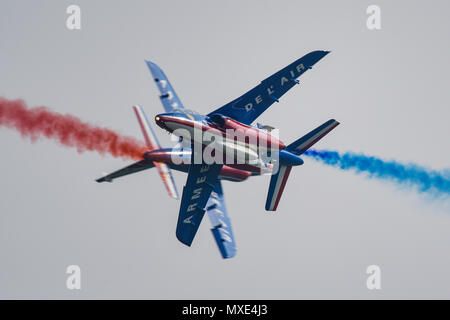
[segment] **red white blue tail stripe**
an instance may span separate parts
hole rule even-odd
[[[280,165],[278,172],[276,174],[272,175],[269,187],[269,191],[267,197],[265,209],[268,211],[276,211],[278,205],[280,200],[292,167],[293,166]]]
[[[145,114],[140,106],[136,105],[133,108],[145,139],[146,145],[150,152],[151,151],[156,149],[160,149],[159,143],[151,127]],[[153,163],[156,167],[161,178],[170,197],[177,199],[179,198],[175,183],[170,169],[167,164],[160,162],[153,161]]]

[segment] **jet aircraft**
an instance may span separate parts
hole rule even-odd
[[[280,70],[243,95],[206,115],[201,115],[185,108],[162,69],[153,62],[145,61],[160,92],[160,99],[166,113],[155,115],[155,121],[157,125],[172,134],[179,137],[179,145],[174,148],[162,148],[141,106],[132,106],[145,140],[148,151],[142,155],[142,160],[98,179],[97,182],[111,182],[116,178],[156,167],[168,193],[173,198],[178,199],[179,195],[170,169],[188,173],[187,181],[183,189],[176,230],[177,239],[187,246],[191,245],[206,211],[212,224],[212,233],[223,258],[230,258],[236,255],[236,247],[230,219],[227,213],[221,180],[240,182],[257,175],[271,174],[265,208],[269,211],[276,211],[292,167],[303,164],[302,154],[339,124],[336,120],[331,119],[292,143],[285,145],[273,132],[274,128],[259,124],[251,125],[259,116],[293,87],[299,83],[298,78],[329,53],[328,51],[314,51],[309,53]],[[209,153],[214,161],[203,157],[206,150],[212,146],[214,151]],[[244,132],[244,139],[237,138],[236,132]],[[206,132],[210,138],[205,142]]]

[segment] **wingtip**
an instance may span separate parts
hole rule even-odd
[[[109,178],[106,174],[100,178],[99,178],[95,180],[97,183],[110,182],[110,183],[114,180],[110,178]]]
[[[309,53],[314,54],[319,54],[326,55],[332,52],[328,50],[316,50]]]
[[[334,124],[335,124],[335,126],[339,125],[341,123],[335,119],[331,119],[330,122]]]
[[[328,125],[329,124],[335,123],[337,125],[341,123],[339,122],[335,119],[334,118],[327,121]]]
[[[192,240],[194,239],[191,239],[190,243],[188,240],[184,239],[181,233],[180,234],[177,227],[176,236],[176,237],[179,241],[180,242],[185,245],[189,247],[191,247],[193,241]]]
[[[236,248],[232,253],[229,253],[225,256],[223,256],[223,259],[230,259],[235,257],[237,252]]]
[[[149,68],[158,69],[158,68],[157,64],[149,60],[144,60],[147,65]]]

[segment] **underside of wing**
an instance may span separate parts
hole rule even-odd
[[[215,180],[214,187],[207,204],[206,209],[212,225],[212,233],[223,258],[232,258],[236,253],[236,247],[232,230],[230,217],[228,216],[224,200],[222,188],[220,180]]]
[[[295,85],[299,83],[298,78],[326,55],[330,52],[327,51],[314,51],[307,54],[264,80],[260,84],[243,95],[209,114],[209,115],[218,114],[229,117],[245,124],[250,124],[255,120],[268,108],[275,102],[278,102],[281,97],[290,89]]]
[[[173,112],[174,109],[183,109],[184,107],[164,72],[159,66],[152,62],[146,61],[147,65],[160,92],[160,99],[166,112]]]
[[[191,164],[190,167],[186,184],[183,190],[182,199],[177,224],[176,235],[179,241],[190,247],[205,213],[205,207],[212,191],[213,191],[213,183],[216,181],[222,167],[222,165],[216,164],[208,165],[203,163],[201,164]]]
[[[98,182],[112,182],[114,179],[127,175],[141,171],[154,167],[154,164],[145,160],[141,160],[141,161],[135,163],[131,165],[116,171],[110,174],[104,176],[96,180]]]

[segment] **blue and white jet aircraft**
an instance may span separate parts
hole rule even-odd
[[[158,114],[155,118],[157,125],[175,135],[182,129],[190,134],[189,142],[184,135],[180,137],[186,147],[176,148],[161,148],[154,132],[140,105],[133,107],[145,139],[148,151],[142,156],[143,160],[98,179],[98,182],[110,182],[119,177],[156,167],[170,196],[178,199],[178,193],[171,173],[171,169],[189,173],[183,190],[176,231],[177,239],[187,246],[191,245],[206,211],[212,224],[212,232],[223,258],[232,258],[237,252],[230,220],[225,206],[221,180],[240,182],[252,176],[272,173],[265,208],[269,211],[276,211],[292,167],[303,164],[302,154],[339,124],[336,120],[331,119],[287,146],[270,132],[274,128],[258,124],[252,126],[253,122],[267,109],[290,89],[299,83],[298,78],[330,52],[326,51],[312,51],[264,80],[260,84],[241,96],[207,115],[202,115],[184,108],[180,100],[165,74],[154,62],[146,61],[148,67],[161,94],[160,98],[166,113]],[[206,146],[202,134],[198,135],[195,131],[208,132],[217,138],[223,151],[223,157],[234,161],[228,162],[224,161],[208,162],[201,157],[197,162],[195,145],[199,145],[202,152]],[[238,142],[235,136],[230,136],[230,131],[243,130],[248,138]],[[270,147],[265,157],[260,157],[261,149]],[[243,163],[240,158],[253,159]],[[277,170],[273,170],[275,161]]]

